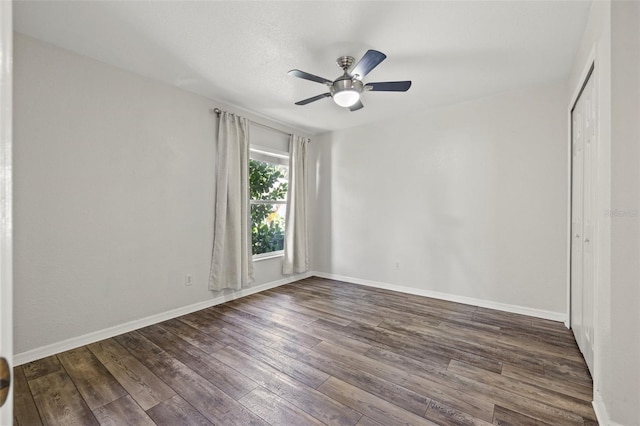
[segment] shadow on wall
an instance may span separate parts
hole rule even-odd
[[[333,267],[331,259],[332,235],[332,153],[330,133],[318,137],[310,144],[313,154],[310,163],[309,178],[312,188],[309,194],[311,227],[310,238],[310,253],[312,262],[311,270],[331,272]]]

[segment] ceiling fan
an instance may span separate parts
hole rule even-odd
[[[374,50],[368,50],[356,65],[349,71],[355,61],[352,56],[342,56],[336,60],[338,67],[342,69],[344,73],[333,81],[295,69],[289,71],[287,74],[300,78],[324,84],[329,87],[329,92],[296,102],[296,105],[304,105],[328,97],[332,97],[335,103],[342,107],[347,107],[352,111],[356,111],[364,107],[359,98],[364,91],[387,91],[406,92],[411,86],[411,81],[402,81],[363,83],[362,79],[387,57],[384,53]]]

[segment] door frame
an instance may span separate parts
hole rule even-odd
[[[571,282],[572,246],[572,175],[573,169],[572,160],[573,152],[572,148],[573,144],[573,129],[572,112],[583,90],[592,74],[595,74],[594,84],[596,85],[596,90],[599,95],[600,79],[598,69],[598,64],[595,47],[591,51],[586,62],[571,96],[567,111],[568,134],[567,138],[568,142],[567,147],[567,168],[568,172],[567,181],[567,232],[566,237],[567,245],[566,249],[567,257],[566,308],[567,313],[566,318],[565,325],[567,329],[571,329],[571,316],[572,312],[571,301]],[[598,296],[594,291],[594,298]],[[598,126],[598,133],[600,130],[600,126]]]
[[[0,1],[0,335],[0,355],[6,358],[12,375],[13,358],[12,313],[12,300],[13,277],[12,267],[13,247],[12,202],[12,112],[13,66],[12,1]],[[14,387],[12,382],[6,402],[0,409],[0,424],[13,424],[13,391]]]
[[[574,166],[573,161],[573,112],[585,88],[592,77],[594,78],[593,84],[597,86],[597,76],[595,68],[595,62],[591,62],[583,79],[581,79],[582,83],[579,85],[579,89],[571,105],[569,112],[570,123],[569,128],[570,141],[569,148],[569,229],[568,272],[569,284],[567,298],[568,296],[568,311],[567,318],[568,328],[571,328],[572,315],[573,309],[571,302],[573,293],[572,284],[572,279],[573,247],[574,241],[573,237],[574,233],[573,226],[573,171]]]

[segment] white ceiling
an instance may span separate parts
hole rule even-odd
[[[17,31],[133,72],[238,106],[313,133],[349,127],[517,88],[567,78],[588,14],[591,2],[585,1],[352,1],[247,2],[243,1],[181,2],[83,1],[19,1],[14,3],[14,27]],[[294,67],[332,80],[342,73],[335,63],[337,56],[350,55],[358,59],[369,49],[381,50],[388,58],[367,76],[364,81],[413,80],[413,85],[407,93],[367,92],[362,97],[365,108],[356,112],[341,108],[327,98],[305,106],[294,106],[295,101],[326,92],[326,86],[288,76],[286,72]]]

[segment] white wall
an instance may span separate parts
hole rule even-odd
[[[214,155],[215,118],[208,110],[213,107],[234,110],[229,106],[135,75],[18,34],[15,38],[15,159],[15,283],[14,306],[15,354],[20,354],[196,303],[210,301],[220,295],[207,290],[213,231]],[[280,258],[255,263],[256,286],[282,279]],[[193,286],[185,287],[184,274],[193,274]],[[278,124],[265,122],[291,132]]]
[[[610,415],[613,421],[626,425],[640,425],[640,314],[640,212],[640,2],[613,1],[611,13],[611,204],[614,210],[627,213],[623,215],[613,215],[611,219],[611,348],[611,369],[607,378],[611,381]]]
[[[561,317],[566,313],[567,233],[567,163],[566,82],[559,82],[480,99],[403,118],[391,118],[384,122],[323,135],[313,147],[316,169],[315,231],[312,235],[315,270],[356,279],[400,286],[410,290],[423,290],[530,309]]]
[[[594,404],[601,424],[614,425],[640,425],[640,321],[640,270],[638,264],[640,257],[640,156],[640,60],[640,4],[636,2],[612,1],[593,2],[588,25],[583,36],[580,49],[574,63],[570,81],[570,90],[576,93],[584,76],[583,71],[594,58],[598,75],[598,89],[600,120],[599,143],[600,168],[598,172],[601,215],[598,220],[597,253],[598,269],[595,306],[596,318],[594,357]]]

